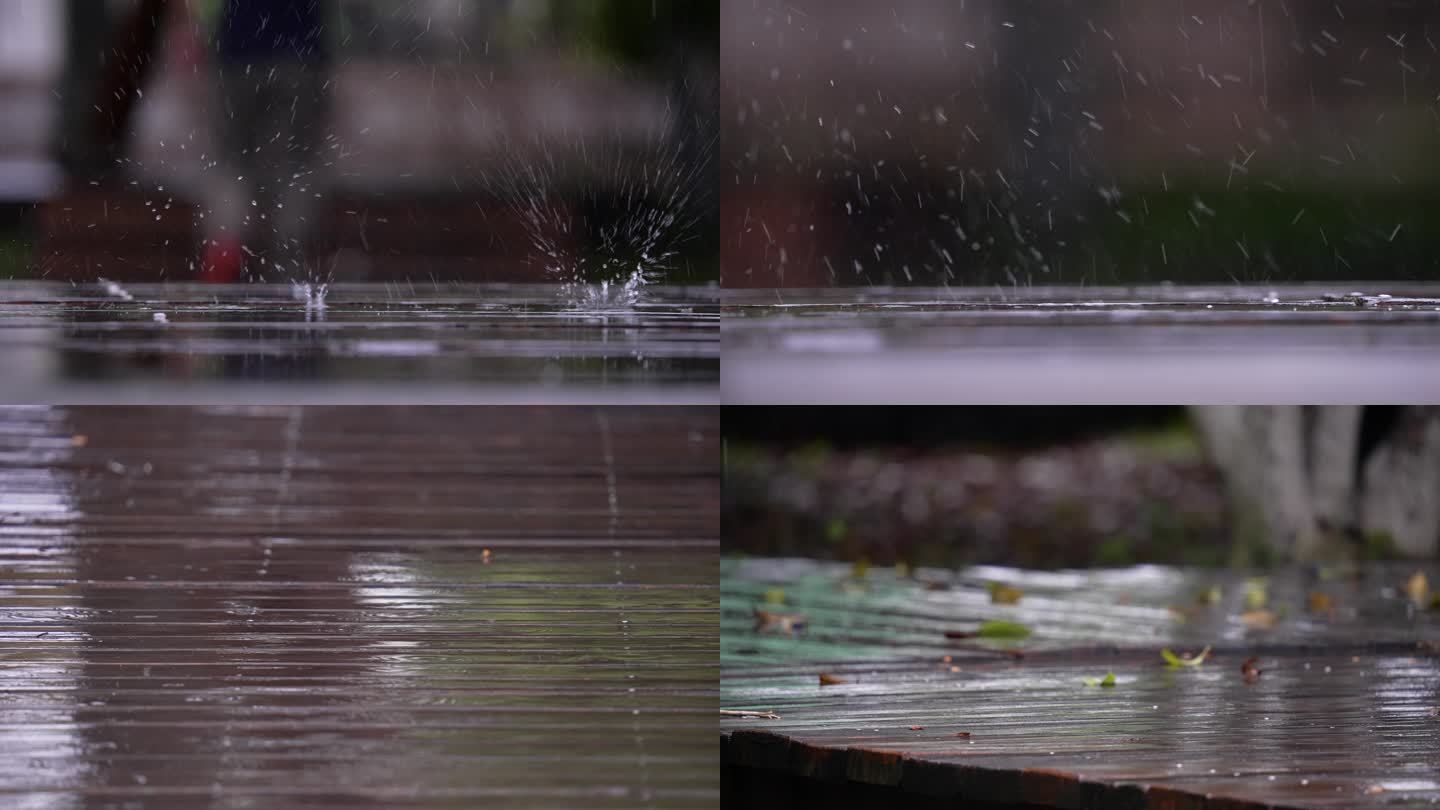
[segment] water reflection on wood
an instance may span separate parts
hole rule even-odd
[[[718,525],[718,412],[708,409],[71,408],[5,411],[0,429],[0,805],[29,807],[712,806],[717,802],[715,565]]]
[[[951,572],[922,570],[917,580],[874,569],[857,581],[850,566],[797,560],[748,559],[722,563],[722,709],[779,714],[778,719],[725,716],[722,722],[725,803],[738,807],[801,807],[821,800],[837,807],[954,806],[958,799],[1028,807],[1208,808],[1426,806],[1440,800],[1440,613],[1415,608],[1401,588],[1419,566],[1435,581],[1440,566],[1373,565],[1351,570],[1289,570],[1252,584],[1233,572],[1145,567],[1097,572],[1039,572],[987,567]],[[1020,622],[1033,633],[1020,641],[976,638],[985,621]],[[804,630],[780,634],[756,621],[755,610],[804,615]],[[1167,667],[1162,650],[1198,652],[1207,645],[1213,649],[1199,666]],[[1275,620],[1267,629],[1244,619],[1259,587]],[[1024,592],[1017,604],[997,603],[985,585],[1001,581]]]
[[[76,286],[21,283],[0,287],[0,371],[10,382],[10,399],[43,402],[60,400],[229,402],[264,383],[268,401],[378,402],[400,382],[412,390],[409,401],[567,401],[579,404],[619,402],[712,403],[718,399],[719,363],[718,290],[703,288],[654,288],[638,304],[581,302],[582,294],[552,286],[468,285],[341,285],[320,291],[278,286],[123,285],[103,282]],[[598,288],[582,291],[594,300]]]
[[[1440,388],[1440,286],[1417,284],[1366,292],[1317,284],[1277,287],[1186,287],[1104,288],[1086,287],[888,288],[808,290],[727,290],[724,295],[724,402],[742,404],[926,404],[945,401],[1002,404],[1021,402],[1107,403],[1318,402],[1437,401]]]

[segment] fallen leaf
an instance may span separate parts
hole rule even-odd
[[[1261,630],[1268,630],[1273,628],[1278,620],[1277,616],[1273,612],[1266,610],[1253,610],[1241,614],[1240,618],[1242,622],[1247,628]]]
[[[1222,589],[1218,586],[1212,586],[1209,588],[1198,592],[1196,598],[1196,604],[1204,606],[1211,605],[1218,603],[1222,597]]]
[[[1246,683],[1255,683],[1263,672],[1256,665],[1259,659],[1255,657],[1250,657],[1241,666],[1241,672]]]
[[[1201,652],[1195,655],[1186,657],[1178,656],[1169,649],[1162,649],[1161,654],[1164,659],[1170,667],[1198,667],[1205,661],[1211,650],[1211,646],[1206,646]]]
[[[1093,687],[1112,688],[1116,685],[1116,680],[1113,673],[1108,673],[1103,678],[1095,677],[1085,677],[1081,679],[1084,685]]]
[[[952,665],[948,668],[951,673],[958,673],[961,671],[960,667]]]
[[[819,683],[821,686],[846,684],[847,680],[834,675],[822,673],[819,676]]]
[[[867,577],[870,566],[869,560],[865,558],[861,558],[852,564],[851,577],[856,580],[863,580]]]
[[[894,567],[894,572],[896,577],[902,579],[909,577],[911,573],[911,569],[907,562],[901,561],[897,561]]]
[[[913,725],[908,727],[911,731],[917,731],[924,730],[924,726]]]
[[[990,582],[987,586],[993,604],[1018,604],[1023,596],[1023,591],[1017,588],[997,582]]]
[[[967,738],[971,737],[971,732],[955,732],[953,736],[959,738]]]
[[[488,565],[491,562],[492,554],[491,550],[488,548],[483,548],[481,558],[482,556],[482,564]]]
[[[1418,608],[1423,609],[1428,605],[1430,589],[1427,578],[1423,571],[1416,571],[1410,578],[1405,587],[1405,591],[1414,605]]]
[[[1255,611],[1264,608],[1268,601],[1268,579],[1263,577],[1248,579],[1245,584],[1245,604],[1248,611]]]
[[[1372,785],[1365,790],[1366,795],[1377,795],[1385,792],[1385,788],[1379,785]]]
[[[780,588],[773,588],[765,591],[764,596],[764,602],[768,604],[779,605],[783,605],[785,601],[785,591]]]
[[[1031,634],[1031,630],[1026,626],[1019,623],[1001,620],[993,620],[982,623],[978,631],[978,636],[982,638],[1025,638]]]
[[[756,609],[754,613],[755,617],[755,633],[775,633],[787,635],[794,635],[804,630],[806,626],[806,617],[799,614],[786,614],[764,611]]]
[[[1308,596],[1308,608],[1311,613],[1327,613],[1333,610],[1333,601],[1329,595],[1319,591],[1312,591]]]
[[[952,655],[946,655],[942,657],[942,663],[948,664],[952,663],[953,659]]]
[[[938,580],[919,580],[924,589],[928,591],[937,591],[948,590],[950,586],[949,583]]]
[[[71,443],[73,447],[85,447],[88,443],[88,436],[83,434],[77,434],[72,436]]]

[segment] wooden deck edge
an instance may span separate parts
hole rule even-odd
[[[888,750],[818,746],[779,733],[755,729],[738,729],[721,732],[722,795],[726,806],[779,807],[809,804],[822,797],[832,800],[843,796],[841,808],[924,807],[950,806],[957,801],[992,810],[1079,810],[1102,807],[1117,810],[1300,810],[1304,808],[1188,791],[1174,787],[1087,779],[1083,774],[1040,768],[995,768],[926,759]]]

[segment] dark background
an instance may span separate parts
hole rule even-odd
[[[726,3],[721,12],[725,286],[748,287],[908,284],[922,285],[1200,283],[1435,279],[1437,274],[1440,125],[1440,56],[1435,49],[1440,6],[1435,0],[1383,0],[1275,3],[1246,0],[1157,0],[1149,2],[1054,0],[886,0],[759,0]]]

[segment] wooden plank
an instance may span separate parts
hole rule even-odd
[[[1440,362],[1432,348],[1440,338],[1440,286],[1420,283],[1399,285],[1355,297],[1347,288],[1314,284],[1259,288],[1162,287],[834,288],[827,290],[725,290],[726,403],[740,404],[873,404],[879,390],[888,404],[1063,402],[1069,404],[1258,402],[1370,403],[1376,401],[1436,401],[1440,396]],[[935,374],[943,366],[963,373]]]
[[[718,413],[717,409],[361,408],[47,408],[0,413],[0,805],[29,807],[316,806],[713,807],[719,801],[714,718],[717,674],[715,555],[718,542]]]
[[[160,402],[176,402],[211,384],[267,382],[333,390],[364,389],[337,400],[381,403],[396,392],[388,383],[402,382],[411,389],[409,402],[461,401],[508,396],[528,403],[553,397],[586,403],[716,401],[719,381],[719,316],[716,290],[701,288],[654,288],[637,304],[591,305],[554,285],[336,285],[322,298],[308,298],[283,285],[242,285],[222,288],[181,285],[133,285],[103,282],[76,286],[41,283],[11,284],[0,297],[0,332],[8,349],[0,359],[0,373],[10,381],[12,396],[34,401],[107,401],[105,393],[77,396],[53,389],[96,384],[108,392],[136,386]],[[426,394],[425,386],[448,389],[447,395]],[[222,393],[200,401],[234,401]]]
[[[874,788],[845,806],[876,806],[925,797],[1044,807],[1323,807],[1410,806],[1440,802],[1440,612],[1414,607],[1405,588],[1417,568],[1437,582],[1440,564],[1376,564],[1328,579],[1317,568],[1270,574],[1263,588],[1274,626],[1263,630],[1245,621],[1254,587],[1237,573],[1145,567],[1095,572],[1028,572],[999,568],[920,572],[929,586],[881,568],[856,581],[848,566],[799,560],[731,559],[722,562],[722,709],[774,711],[780,719],[721,718],[726,789],[759,797],[790,789],[789,798],[858,783]],[[1020,641],[957,637],[995,619],[1019,622],[1033,633]],[[1160,650],[1196,651],[1210,645],[1211,657],[1197,667],[1167,667]],[[755,610],[805,617],[805,630],[788,634],[775,622],[756,622]],[[1023,590],[1019,604],[994,604],[986,590],[994,580]],[[1114,687],[1086,686],[1084,677],[1116,676]],[[1261,674],[1248,681],[1241,665],[1253,656]],[[1213,587],[1221,589],[1214,605],[1196,601]]]

